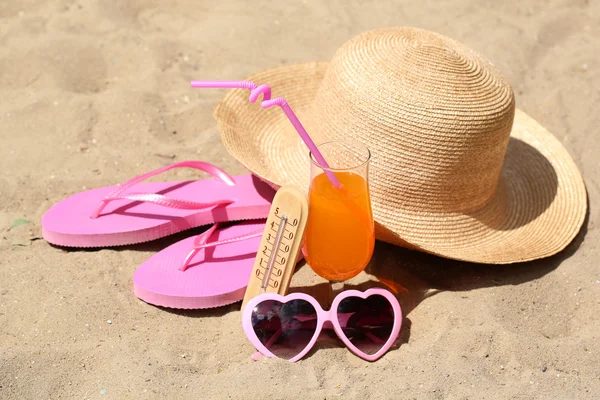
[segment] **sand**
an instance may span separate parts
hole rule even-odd
[[[600,329],[599,202],[600,198],[599,142],[600,60],[600,3],[593,1],[350,1],[193,1],[4,0],[0,8],[0,399],[188,398],[193,399],[367,399],[600,399]],[[518,105],[554,133],[574,158],[586,181],[591,210],[582,232],[564,252],[548,259],[513,266],[488,266],[452,262],[378,243],[369,274],[393,280],[406,289],[400,295],[406,315],[399,345],[375,364],[362,361],[333,339],[325,339],[306,359],[294,365],[275,359],[250,360],[253,349],[241,330],[239,304],[214,310],[176,311],[162,309],[140,302],[132,293],[132,273],[146,258],[185,235],[127,248],[78,251],[55,248],[41,239],[40,217],[53,203],[83,189],[113,184],[174,161],[201,159],[221,165],[233,175],[245,171],[222,147],[211,110],[225,92],[190,90],[191,79],[239,79],[267,67],[330,58],[342,43],[364,30],[401,24],[428,28],[458,39],[486,55],[504,72],[514,87]],[[293,287],[322,291],[323,284],[306,265],[294,275]],[[201,176],[189,170],[168,173],[163,179],[196,179]],[[19,217],[32,222],[8,230]]]

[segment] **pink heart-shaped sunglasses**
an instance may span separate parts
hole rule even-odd
[[[242,321],[244,330],[249,340],[262,355],[281,358],[294,362],[306,355],[314,345],[325,324],[331,324],[337,335],[350,350],[358,356],[369,361],[375,361],[388,351],[398,336],[402,322],[402,314],[400,306],[395,296],[387,290],[375,288],[362,292],[355,290],[343,291],[336,296],[329,311],[325,311],[313,297],[303,293],[295,293],[284,296],[272,293],[261,294],[251,299],[243,310]]]

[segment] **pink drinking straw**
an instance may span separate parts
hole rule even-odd
[[[336,187],[340,188],[342,185],[332,171],[329,170],[329,165],[326,161],[293,111],[285,99],[279,98],[271,99],[271,89],[269,85],[264,84],[260,85],[247,81],[192,81],[190,85],[194,88],[236,88],[249,89],[251,92],[249,99],[250,102],[254,103],[262,93],[263,99],[261,104],[262,108],[269,108],[276,105],[280,106],[302,139],[319,164],[324,167],[324,171],[331,183]]]

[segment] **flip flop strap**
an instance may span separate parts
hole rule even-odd
[[[263,232],[263,229],[261,229],[242,235],[218,241],[208,242],[209,239],[220,224],[217,223],[203,233],[197,236],[194,241],[194,248],[189,252],[184,261],[179,269],[181,271],[187,270],[192,260],[199,251],[203,249],[236,242],[242,241],[261,236]]]
[[[127,200],[147,202],[167,207],[179,209],[202,209],[230,203],[233,200],[220,200],[208,203],[202,203],[176,199],[171,198],[160,194],[148,193],[136,193],[122,194],[128,189],[144,180],[172,169],[185,167],[197,169],[205,172],[220,180],[228,186],[235,186],[234,179],[221,169],[209,163],[198,161],[182,161],[182,162],[171,164],[166,166],[135,177],[121,184],[104,198],[91,216],[92,219],[97,218],[109,202],[116,200]]]

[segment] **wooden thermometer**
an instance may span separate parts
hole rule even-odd
[[[250,299],[262,293],[277,293],[282,295],[286,294],[301,248],[308,216],[308,200],[301,190],[293,186],[285,186],[280,188],[274,197],[251,274],[242,305],[242,310]]]

